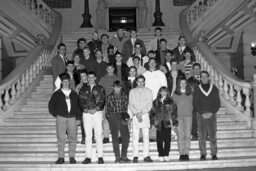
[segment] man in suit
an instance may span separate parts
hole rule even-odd
[[[185,58],[184,56],[185,52],[190,52],[191,54],[191,60],[194,61],[195,61],[195,56],[193,50],[189,47],[187,46],[186,37],[184,36],[180,36],[178,39],[179,42],[177,47],[172,50],[173,51],[175,56],[178,61],[178,64],[181,60],[182,62]]]
[[[51,62],[52,64],[52,71],[53,77],[53,81],[54,83],[56,79],[60,74],[65,73],[67,59],[65,58],[66,50],[66,45],[62,43],[60,43],[57,48],[58,48],[58,54],[53,58]]]
[[[163,65],[165,62],[165,57],[167,52],[170,51],[167,47],[167,40],[163,38],[161,39],[160,40],[160,49],[156,51],[156,58],[159,64]]]
[[[92,36],[92,40],[89,42],[87,44],[92,55],[93,56],[95,56],[95,54],[97,50],[101,50],[102,42],[99,38],[99,35],[97,31],[95,31]]]
[[[193,76],[192,76],[188,79],[188,83],[191,87],[193,91],[194,91],[196,87],[200,84],[200,80],[201,66],[199,63],[194,63],[192,67],[193,71]],[[192,141],[194,141],[198,139],[198,131],[197,118],[197,114],[195,110],[193,108],[192,115],[193,113],[192,122],[192,132],[191,130],[192,137]]]
[[[160,39],[164,38],[162,36],[162,28],[158,27],[156,29],[155,27],[155,32],[154,36],[150,41],[148,46],[148,50],[154,50],[152,51],[160,50]]]
[[[141,46],[141,54],[144,56],[146,53],[146,49],[143,41],[137,38],[137,32],[134,30],[133,30],[129,33],[131,34],[131,38],[124,43],[122,54],[123,54],[123,62],[126,63],[127,63],[127,62],[130,56],[131,57],[135,52],[135,46],[138,42]]]

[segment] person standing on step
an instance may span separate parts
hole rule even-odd
[[[60,43],[57,48],[58,50],[58,54],[53,58],[51,62],[52,64],[52,71],[53,77],[53,81],[54,83],[56,79],[60,74],[65,73],[67,60],[65,56],[66,54],[66,45],[62,43]],[[54,84],[54,89],[56,88]]]
[[[167,87],[164,86],[159,89],[157,97],[153,102],[153,106],[150,112],[151,121],[152,125],[156,127],[157,131],[156,130],[157,147],[159,159],[159,161],[170,161],[169,155],[171,143],[171,132],[172,126],[177,126],[178,122],[177,121],[177,109],[176,105],[172,99],[170,95],[169,91]]]
[[[200,160],[206,160],[206,142],[207,134],[208,134],[210,142],[210,146],[212,158],[212,160],[217,160],[217,139],[216,135],[217,127],[216,118],[216,114],[220,107],[220,99],[218,90],[216,86],[210,83],[209,77],[209,73],[206,71],[202,71],[200,75],[201,80],[201,84],[199,84],[199,86],[195,88],[193,96],[193,108],[194,106],[196,113],[197,111],[197,119],[199,135],[199,145],[200,153],[201,155]]]
[[[189,159],[189,155],[190,145],[191,141],[190,140],[192,123],[193,100],[193,96],[191,87],[187,83],[185,76],[178,81],[176,90],[172,97],[177,106],[178,116],[178,120],[179,124],[177,128],[178,140],[178,147],[180,156],[179,160],[182,161],[188,161]]]
[[[79,96],[80,89],[81,89],[83,85],[88,83],[87,76],[87,70],[85,69],[81,69],[83,70],[79,70],[79,71],[78,75],[79,73],[80,82],[76,87],[76,91]],[[81,124],[80,122],[81,132],[82,137],[81,142],[81,144],[85,144],[85,133],[84,128],[83,121],[82,119],[84,118],[81,118]]]
[[[65,74],[60,75],[61,83],[61,89],[57,90],[52,96],[48,104],[49,113],[56,117],[56,130],[57,134],[58,154],[58,160],[54,163],[58,164],[62,164],[66,161],[64,161],[65,155],[64,149],[66,141],[66,135],[67,133],[67,138],[69,145],[69,155],[70,163],[72,164],[76,163],[75,157],[75,153],[77,144],[76,142],[77,136],[77,120],[80,120],[81,111],[80,109],[79,102],[79,98],[77,94],[74,90],[70,89],[70,78],[68,74],[64,73]]]
[[[102,164],[104,163],[103,156],[102,127],[103,114],[102,112],[104,108],[105,102],[105,92],[103,87],[95,82],[96,80],[96,76],[94,72],[89,72],[88,75],[88,84],[84,84],[80,90],[79,94],[80,100],[80,105],[82,109],[83,113],[83,122],[85,130],[85,135],[86,135],[85,139],[86,149],[85,151],[86,155],[86,159],[81,163],[86,164],[87,164],[91,163],[92,153],[92,134],[93,130],[94,130],[96,141],[97,152],[98,158],[98,164]]]
[[[133,144],[133,163],[138,163],[139,141],[139,135],[140,129],[142,129],[143,139],[143,153],[144,161],[147,162],[153,162],[149,155],[149,129],[150,125],[149,112],[151,110],[152,106],[153,99],[153,95],[151,90],[145,87],[145,78],[142,74],[136,77],[136,79],[137,87],[131,90],[129,94],[129,108],[131,111],[133,118],[132,124]]]
[[[82,63],[86,62],[84,60],[86,59],[83,57],[84,53],[83,50],[87,45],[86,39],[84,38],[79,38],[77,41],[77,49],[75,49],[72,56],[76,55],[74,54],[79,54],[81,64]]]
[[[193,76],[191,76],[188,80],[188,84],[191,86],[193,93],[195,89],[200,83],[200,80],[201,66],[199,63],[194,63],[192,67],[193,72]],[[193,107],[193,111],[192,114],[193,112],[192,125],[192,133],[191,131],[192,139],[190,140],[194,141],[197,141],[198,139],[198,133],[197,118],[197,114],[194,108]]]
[[[115,154],[115,162],[118,163],[123,163],[130,162],[131,160],[127,158],[127,152],[129,144],[130,138],[128,127],[129,115],[127,112],[128,104],[128,96],[122,88],[122,82],[118,80],[113,82],[113,89],[112,93],[107,96],[106,105],[106,116],[109,122],[112,139],[113,150]],[[121,155],[120,156],[119,142],[119,138],[118,136],[119,130],[121,135],[122,143]]]
[[[124,35],[124,29],[120,28],[117,31],[117,35],[113,37],[110,41],[110,44],[114,46],[116,50],[115,51],[115,52],[119,52],[122,53],[124,44],[128,39],[129,41],[129,38],[128,37]],[[126,61],[121,61],[124,62]]]
[[[154,31],[155,31],[154,36],[150,41],[148,45],[148,50],[152,50],[155,51],[160,50],[160,39],[164,38],[162,36],[162,28],[158,27],[156,27]]]
[[[88,45],[88,46],[92,56],[94,57],[97,50],[103,50],[101,49],[102,43],[103,42],[99,39],[99,35],[97,31],[95,31],[92,35],[92,40],[86,44]]]
[[[112,63],[108,63],[106,68],[107,74],[100,79],[99,84],[104,88],[106,96],[108,96],[113,90],[113,82],[117,80],[121,81],[114,73],[114,65]],[[109,129],[110,131],[109,127],[109,123],[107,119],[106,118],[105,112],[103,112],[103,137],[104,135],[103,143],[109,143]]]

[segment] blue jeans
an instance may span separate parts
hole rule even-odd
[[[207,155],[206,148],[206,141],[207,135],[209,135],[211,154],[212,156],[217,154],[217,141],[216,132],[217,128],[216,119],[216,114],[213,114],[211,118],[207,119],[204,119],[202,115],[198,113],[197,114],[197,119],[199,135],[199,146],[201,155]]]

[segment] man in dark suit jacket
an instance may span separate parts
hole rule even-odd
[[[66,45],[62,43],[61,42],[58,46],[58,54],[53,58],[51,62],[52,62],[52,66],[53,82],[54,82],[59,75],[63,73],[65,73],[67,59],[65,58],[66,50]]]
[[[200,84],[200,80],[201,66],[199,63],[194,63],[192,67],[193,70],[193,74],[195,74],[188,79],[188,83],[191,87],[193,91],[194,93],[194,91],[199,84]],[[192,122],[192,128],[191,132],[192,136],[192,141],[194,141],[198,139],[198,133],[197,116],[196,112],[193,108],[192,115],[193,113]]]
[[[101,45],[102,47],[102,42],[99,38],[98,32],[96,31],[95,31],[92,36],[93,36],[91,41],[87,43],[88,46],[91,53],[94,58],[95,56],[95,54],[97,50],[102,50],[101,47],[102,49]]]
[[[160,39],[160,49],[156,51],[156,58],[158,63],[159,61],[159,64],[163,65],[165,62],[165,57],[167,52],[170,51],[167,47],[167,40],[165,38],[161,38],[163,39]]]
[[[141,52],[144,55],[142,56],[146,55],[146,49],[143,41],[137,38],[137,32],[134,30],[133,30],[129,33],[131,33],[131,38],[124,43],[123,50],[122,49],[123,61],[124,63],[128,63],[127,62],[130,56],[135,53],[134,47],[137,43],[141,44],[142,47]]]
[[[172,50],[173,51],[175,56],[178,61],[179,62],[184,60],[185,59],[184,55],[186,52],[190,52],[191,54],[191,60],[194,61],[195,61],[195,57],[194,53],[192,49],[186,45],[187,41],[186,43],[186,37],[184,36],[180,36],[178,39],[179,42],[177,47]]]
[[[116,62],[114,64],[114,74],[116,74],[119,79],[123,82],[127,81],[128,79],[129,72],[129,68],[126,64],[122,62],[122,58],[123,58],[121,53],[117,52],[115,55],[115,58]]]
[[[178,82],[181,78],[186,78],[185,74],[180,70],[178,68],[178,63],[176,59],[173,59],[169,62],[171,63],[171,67],[172,69],[168,72],[166,74],[167,83],[168,87],[170,93],[173,94],[176,89],[176,86]]]

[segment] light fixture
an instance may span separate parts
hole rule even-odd
[[[127,23],[127,18],[125,17],[121,17],[120,22],[120,23],[124,24]]]
[[[254,42],[252,42],[251,45],[251,54],[254,56],[256,56],[256,43]]]

